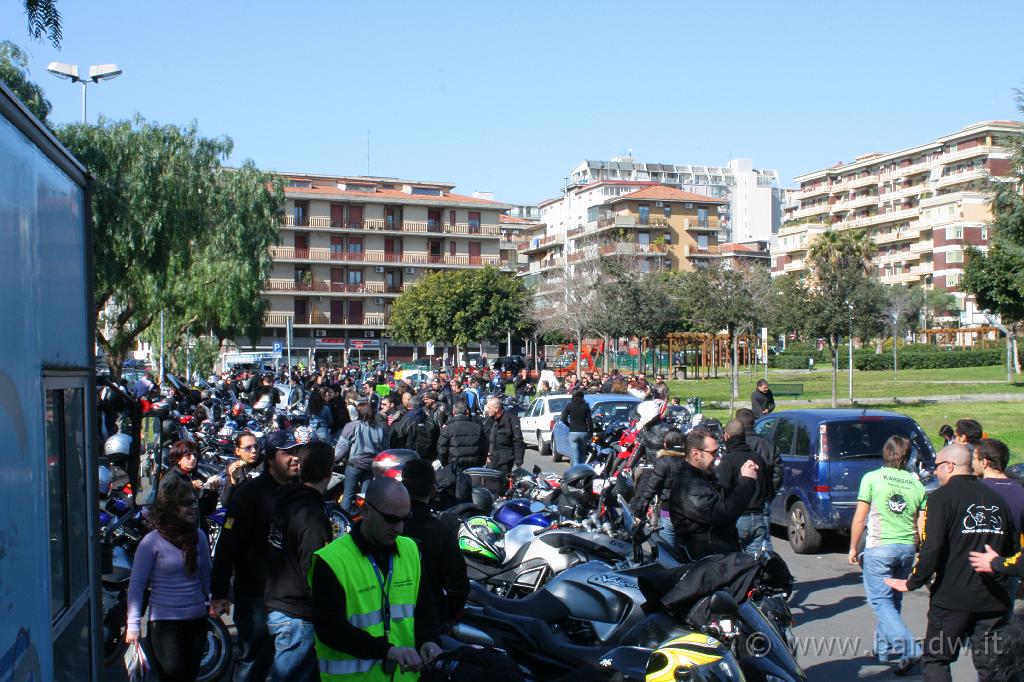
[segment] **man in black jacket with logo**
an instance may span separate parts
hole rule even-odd
[[[765,518],[765,506],[771,495],[772,489],[770,469],[758,453],[753,450],[746,440],[743,424],[736,418],[726,424],[724,430],[726,451],[716,470],[718,480],[727,497],[739,483],[741,478],[740,471],[745,462],[752,461],[757,465],[757,475],[754,493],[737,521],[737,528],[740,546],[745,553],[755,557],[762,548],[768,551],[772,550],[771,540]]]
[[[718,445],[715,439],[706,431],[695,429],[686,434],[686,459],[680,463],[674,476],[669,505],[671,521],[675,532],[677,547],[693,561],[715,554],[741,551],[736,525],[740,515],[747,507],[756,490],[757,464],[749,459],[740,466],[740,477],[731,493],[726,496],[714,477],[713,471]]]
[[[268,532],[267,576],[264,593],[264,605],[267,612],[268,630],[273,641],[274,658],[271,670],[271,680],[314,679],[317,673],[310,592],[307,580],[314,553],[333,540],[331,524],[325,512],[323,496],[331,477],[334,460],[333,448],[325,441],[315,441],[297,449],[300,461],[299,482],[282,485],[275,494],[275,513]]]
[[[235,681],[265,680],[273,659],[263,601],[266,572],[267,541],[269,526],[274,514],[275,494],[279,487],[293,480],[298,473],[299,461],[294,449],[299,446],[291,431],[280,430],[271,434],[264,444],[265,472],[237,489],[230,498],[225,523],[219,538],[212,568],[210,614],[216,616],[227,612],[230,601],[234,603],[233,620],[238,630],[240,651],[235,670]]]
[[[963,444],[951,444],[942,449],[936,458],[935,472],[942,486],[929,496],[925,517],[924,537],[912,575],[905,580],[886,578],[886,584],[898,591],[916,590],[932,580],[927,628],[921,661],[923,679],[927,681],[951,680],[949,667],[958,657],[961,642],[968,637],[971,641],[972,659],[980,680],[987,680],[994,671],[993,662],[1000,645],[1000,631],[1008,620],[1012,603],[1005,577],[975,571],[969,560],[970,552],[984,552],[987,546],[1004,556],[1014,555],[1018,548],[1017,531],[1002,497],[972,475],[971,453]]]

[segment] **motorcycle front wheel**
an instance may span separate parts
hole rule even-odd
[[[232,642],[227,628],[220,618],[207,617],[208,628],[206,635],[206,643],[200,663],[199,673],[196,678],[197,682],[210,682],[221,679],[232,666],[233,656]]]

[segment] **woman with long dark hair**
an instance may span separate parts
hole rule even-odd
[[[136,551],[128,589],[127,644],[139,642],[144,593],[148,585],[150,590],[148,635],[158,678],[163,682],[194,682],[197,676],[205,641],[207,604],[210,591],[211,565],[207,536],[197,527],[198,511],[196,498],[190,485],[181,481],[171,481],[160,487],[156,504],[151,508],[149,517],[154,529],[143,538]]]
[[[318,439],[328,441],[333,422],[330,409],[325,400],[323,393],[325,389],[321,388],[314,388],[310,393],[306,411],[309,422],[309,426],[316,432]]]

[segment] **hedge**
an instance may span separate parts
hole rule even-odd
[[[993,348],[974,350],[950,351],[931,346],[919,345],[902,346],[898,351],[898,367],[902,369],[935,369],[1002,365],[1005,361],[1005,348]],[[781,369],[808,369],[808,358],[813,358],[817,368],[830,366],[831,359],[827,350],[817,351],[792,351],[788,350],[770,358],[771,367]],[[873,348],[862,348],[854,351],[854,367],[859,370],[892,370],[892,355],[891,348],[878,355]],[[839,365],[842,369],[848,366],[847,348],[844,346],[839,349]]]

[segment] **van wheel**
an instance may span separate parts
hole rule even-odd
[[[788,520],[788,539],[793,550],[798,554],[808,554],[817,552],[822,544],[822,537],[820,532],[815,529],[803,502],[798,501],[790,508]]]
[[[548,448],[550,451],[552,459],[552,462],[557,463],[563,461],[562,455],[554,448],[553,441],[553,435],[552,437],[552,441]]]
[[[545,457],[552,456],[552,450],[550,442],[546,443],[542,440],[542,436],[539,430],[536,435],[538,445],[538,449],[539,455]]]

